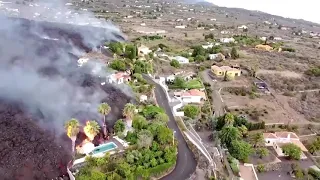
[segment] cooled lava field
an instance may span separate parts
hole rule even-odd
[[[66,168],[67,164],[71,159],[71,141],[60,131],[63,131],[63,124],[60,123],[60,129],[50,128],[54,121],[54,117],[48,120],[41,116],[41,109],[38,113],[28,112],[28,105],[22,100],[12,100],[4,96],[0,98],[0,180],[40,180],[53,179],[66,174]],[[100,100],[106,102],[110,105],[112,110],[108,119],[110,119],[109,127],[113,125],[114,121],[122,117],[122,107],[132,99],[119,89],[110,85],[101,86],[99,80],[95,77],[77,70],[76,62],[77,56],[70,51],[77,47],[78,50],[88,52],[94,47],[85,42],[82,35],[83,31],[90,31],[83,27],[77,27],[70,25],[57,24],[44,22],[36,22],[24,19],[12,19],[10,20],[17,21],[23,25],[19,32],[28,38],[38,39],[42,45],[35,49],[28,47],[32,51],[36,51],[37,57],[53,56],[48,58],[54,62],[59,60],[61,54],[68,54],[70,58],[76,61],[68,65],[73,73],[67,74],[57,67],[52,64],[49,66],[39,66],[38,72],[46,77],[63,76],[67,81],[70,77],[70,84],[74,83],[74,76],[82,77],[81,79],[80,86],[85,87],[87,95],[89,95],[99,89],[106,95]],[[34,27],[40,28],[49,38],[40,38],[31,33]],[[26,59],[19,57],[23,55],[19,54],[10,59],[10,64],[21,63]],[[86,115],[85,109],[76,116],[83,122],[89,119],[91,115]],[[104,29],[94,29],[95,32],[103,34]],[[37,88],[41,90],[47,85],[43,84]],[[4,46],[0,47],[0,54],[4,52]],[[111,41],[112,39],[101,39],[101,41]],[[0,63],[2,63],[2,55],[0,55]],[[122,35],[115,35],[118,39]],[[49,102],[54,105],[57,102]],[[0,92],[2,86],[0,82]],[[51,53],[55,51],[59,53]],[[83,119],[80,118],[84,114]],[[7,81],[3,79],[0,81]]]

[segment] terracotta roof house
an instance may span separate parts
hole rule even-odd
[[[278,156],[285,156],[283,153],[282,149],[281,147],[286,144],[291,143],[297,145],[303,152],[307,152],[308,151],[304,145],[301,142],[299,138],[295,133],[283,131],[283,132],[268,133],[264,133],[263,136],[265,141],[265,145],[268,146],[272,146],[277,153]],[[307,158],[303,153],[301,156],[301,159],[305,159]]]
[[[205,92],[201,91],[197,89],[192,89],[188,91],[184,91],[176,92],[175,91],[174,96],[182,101],[182,102],[187,103],[201,103],[202,100],[206,100],[206,96]]]

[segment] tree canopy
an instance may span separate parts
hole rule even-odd
[[[171,66],[177,68],[181,67],[180,66],[180,65],[179,61],[178,61],[174,59],[170,62],[170,64]]]
[[[125,124],[122,119],[118,119],[120,120],[117,120],[114,126],[114,130],[116,134],[118,133],[122,133],[125,129]]]
[[[222,144],[224,144],[228,147],[230,147],[232,141],[240,139],[241,135],[241,134],[237,128],[232,126],[226,126],[223,128],[222,129],[219,134],[219,138],[220,138]]]
[[[287,143],[289,144],[286,144],[281,147],[283,151],[283,153],[289,157],[291,159],[300,160],[302,152],[302,151],[299,146],[296,145],[292,143]]]
[[[186,105],[183,107],[184,115],[191,118],[194,118],[199,115],[200,111],[200,110],[197,106],[193,105]]]
[[[118,59],[114,60],[109,64],[109,66],[110,68],[118,71],[125,71],[126,69],[126,65],[125,61],[121,60],[116,60]]]
[[[233,140],[229,149],[230,154],[234,157],[239,160],[245,161],[245,163],[248,159],[249,155],[253,152],[252,148],[250,144],[244,141]]]

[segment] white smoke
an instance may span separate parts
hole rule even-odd
[[[32,113],[41,115],[43,125],[50,121],[51,127],[56,127],[56,131],[63,130],[61,127],[65,121],[80,113],[86,114],[88,118],[95,119],[99,118],[97,108],[103,98],[109,96],[99,88],[94,89],[81,87],[85,80],[85,73],[91,73],[92,71],[89,66],[80,69],[77,65],[74,55],[81,56],[87,49],[94,49],[100,45],[103,41],[121,41],[123,36],[119,29],[110,23],[97,19],[91,14],[87,12],[77,12],[72,10],[61,1],[49,1],[37,1],[23,4],[21,0],[17,3],[1,4],[0,9],[6,16],[0,16],[0,99],[10,101],[19,102]],[[56,71],[54,76],[44,75],[43,71],[47,72],[51,71]],[[12,18],[12,16],[16,16],[29,19],[36,19],[36,21],[31,21],[22,19]],[[16,9],[13,15],[8,13],[8,9]],[[97,76],[106,76],[107,73],[101,69],[104,74],[98,73]],[[103,64],[95,63],[95,66],[105,67]],[[40,21],[58,22],[60,23],[48,23]]]

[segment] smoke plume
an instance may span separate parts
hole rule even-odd
[[[123,35],[117,27],[108,22],[97,19],[91,14],[85,11],[77,12],[72,10],[61,1],[37,1],[24,3],[20,1],[0,5],[1,14],[0,19],[0,75],[1,79],[0,84],[0,99],[19,103],[31,113],[37,115],[42,119],[41,124],[45,125],[49,123],[51,127],[57,127],[56,131],[62,130],[62,126],[64,122],[80,113],[86,114],[88,118],[95,119],[99,118],[97,108],[103,98],[109,96],[99,87],[95,88],[83,87],[86,75],[87,74],[103,77],[106,75],[103,64],[96,63],[95,66],[99,66],[101,71],[93,73],[90,65],[85,68],[79,68],[77,65],[77,57],[82,55],[87,51],[96,49],[103,41],[119,41],[123,40]]]

